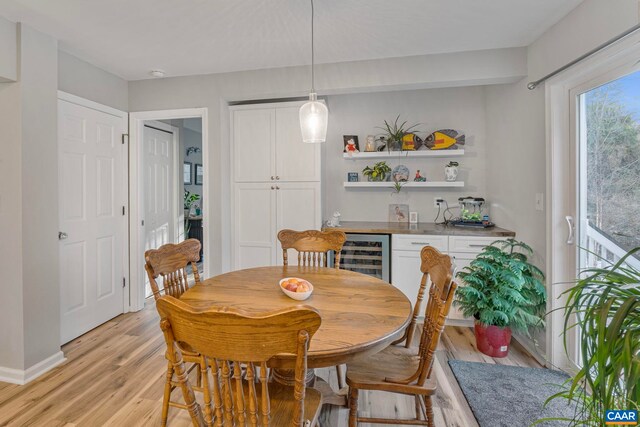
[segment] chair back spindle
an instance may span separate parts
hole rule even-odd
[[[305,266],[328,267],[329,251],[334,251],[335,255],[334,260],[334,268],[340,268],[340,253],[346,240],[346,236],[344,232],[336,230],[328,231],[309,230],[303,231],[297,231],[285,229],[278,232],[278,238],[281,244],[283,252],[283,265],[288,266],[288,249],[295,249],[298,253],[298,265]]]
[[[166,244],[157,249],[150,249],[145,252],[145,267],[153,294],[156,300],[164,294],[179,298],[189,287],[189,282],[187,270],[187,266],[190,265],[194,278],[194,283],[200,283],[200,277],[198,272],[197,263],[200,259],[200,255],[201,243],[196,239],[188,239],[178,244]],[[157,281],[158,277],[162,277],[162,287],[159,286]]]
[[[420,361],[418,371],[417,385],[423,385],[426,379],[430,377],[434,354],[444,327],[445,321],[451,306],[457,285],[452,278],[451,260],[449,256],[442,254],[435,248],[426,245],[421,252],[421,269],[423,276],[421,283],[427,283],[427,278],[430,283],[427,305],[425,309],[424,323],[419,345],[419,353]]]
[[[209,384],[209,375],[204,385],[205,401],[204,421],[207,425],[218,426],[248,425],[253,427],[275,425],[283,425],[284,420],[272,420],[267,372],[267,362],[275,356],[286,354],[295,356],[295,385],[293,391],[295,402],[292,420],[286,420],[286,425],[304,426],[304,409],[307,348],[312,337],[320,326],[321,320],[319,313],[310,306],[300,306],[268,313],[252,314],[231,308],[218,308],[198,309],[170,296],[163,296],[157,302],[157,308],[163,321],[163,329],[167,346],[178,350],[167,353],[175,358],[172,363],[180,365],[180,353],[184,348],[193,349],[201,355],[203,367],[210,366],[213,383]],[[243,380],[242,365],[246,371]]]

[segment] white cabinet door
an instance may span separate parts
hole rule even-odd
[[[233,130],[234,178],[236,182],[268,182],[276,175],[275,158],[275,109],[251,109],[249,110],[233,110]]]
[[[299,120],[299,107],[275,108],[276,168],[276,175],[280,181],[320,181],[320,144],[309,144],[302,142]]]
[[[269,266],[275,263],[276,244],[276,195],[275,184],[269,183],[241,183],[235,185],[234,256],[234,269],[242,269],[260,266]]]
[[[456,273],[469,265],[473,259],[475,259],[476,254],[473,253],[458,252],[454,253],[449,254],[454,264]],[[454,305],[452,305],[449,314],[448,319],[457,320],[463,320],[472,321],[474,320],[464,317],[461,311]],[[459,286],[464,286],[464,283],[461,283],[460,279],[453,278]]]
[[[300,230],[319,229],[321,225],[320,192],[320,183],[296,182],[298,183],[277,183],[277,230],[287,229]],[[278,242],[277,256],[276,261],[278,265],[282,263],[282,251]],[[292,265],[297,264],[297,257],[290,256],[289,260]],[[274,239],[277,239],[274,233]]]
[[[422,275],[420,270],[421,260],[419,251],[392,250],[392,284],[406,295],[413,305],[417,299],[418,291]]]
[[[127,239],[127,222],[122,209],[126,204],[127,150],[119,140],[127,128],[126,112],[119,117],[75,104],[64,100],[58,100],[59,195],[59,211],[60,231],[66,233],[68,237],[60,236],[60,261],[61,343],[65,343],[122,313],[124,308],[123,280],[129,267],[125,262]]]

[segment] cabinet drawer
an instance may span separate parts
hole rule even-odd
[[[456,252],[479,253],[485,246],[489,245],[493,242],[501,239],[498,237],[482,237],[460,236],[449,236],[449,252]]]
[[[427,235],[396,235],[398,234],[392,236],[392,250],[405,250],[420,251],[425,246],[432,246],[442,252],[448,252],[448,240],[447,236]]]

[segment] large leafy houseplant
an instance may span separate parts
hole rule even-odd
[[[470,264],[456,275],[463,281],[458,289],[455,303],[467,317],[474,317],[476,321],[475,329],[478,348],[489,356],[502,357],[507,355],[512,328],[529,336],[529,328],[544,326],[543,317],[546,306],[546,290],[543,283],[544,275],[542,271],[528,261],[528,256],[532,255],[532,250],[528,245],[513,239],[495,241],[484,248]]]
[[[606,268],[590,268],[583,271],[575,285],[562,295],[567,298],[564,310],[564,343],[566,352],[569,344],[569,332],[578,329],[580,350],[580,369],[567,384],[566,388],[548,399],[565,398],[577,407],[573,419],[562,419],[572,426],[603,426],[605,410],[626,409],[640,411],[640,270],[632,265],[633,257],[640,252],[639,247],[630,251],[615,264],[611,264]]]

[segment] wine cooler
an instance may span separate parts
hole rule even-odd
[[[373,276],[388,282],[390,281],[390,235],[368,234],[347,234],[347,239],[341,252],[341,269],[353,271]],[[334,257],[331,256],[329,265],[334,266]]]

